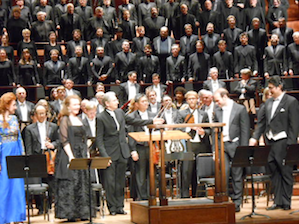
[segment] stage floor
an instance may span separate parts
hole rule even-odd
[[[278,210],[270,211],[266,211],[266,197],[261,197],[256,199],[256,208],[255,212],[261,214],[267,215],[272,218],[269,219],[262,217],[246,218],[244,221],[239,219],[244,216],[251,213],[251,199],[248,200],[248,203],[245,203],[241,209],[241,212],[236,214],[236,223],[240,224],[242,223],[246,224],[255,223],[253,224],[262,223],[270,223],[293,224],[299,224],[299,212],[291,215],[289,213],[296,210],[299,210],[299,196],[294,196],[292,199],[292,210],[288,211]],[[106,215],[104,219],[100,218],[99,213],[97,218],[92,221],[96,223],[109,224],[126,224],[133,223],[129,220],[131,219],[130,214],[130,205],[131,199],[128,199],[125,203],[125,210],[129,213],[126,215],[118,215],[114,216]],[[35,215],[31,218],[31,222],[35,224],[42,223],[49,223],[47,220],[44,220],[42,215],[37,216]],[[54,219],[53,208],[50,215],[50,223],[62,223],[67,222],[64,220]],[[192,203],[197,203],[195,199],[185,199]],[[182,203],[180,202],[176,202],[170,199],[168,203]],[[84,221],[79,221],[75,223],[79,224],[88,222]],[[211,203],[211,200],[207,200],[207,203]],[[34,214],[37,214],[37,210],[34,210]],[[272,205],[272,201],[268,204]],[[108,214],[108,211],[105,212]],[[196,220],[193,222],[196,223]]]

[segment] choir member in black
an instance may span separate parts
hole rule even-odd
[[[155,3],[154,2],[150,2],[150,0],[143,0],[143,2],[142,3],[138,5],[138,23],[139,25],[143,25],[143,23],[144,19],[150,16],[151,16],[151,8],[156,7],[157,7]]]
[[[281,0],[280,2],[281,6],[285,8],[287,11],[288,9],[290,5],[289,6],[289,1],[287,0]],[[269,3],[269,7],[272,7],[274,4],[274,0],[270,0]],[[298,4],[296,0],[295,2],[297,4]]]
[[[139,79],[141,83],[151,83],[152,79],[152,74],[157,73],[159,74],[160,72],[160,65],[158,56],[152,55],[152,49],[151,45],[147,44],[144,48],[145,55],[141,57],[138,61],[138,69]]]
[[[277,34],[279,37],[279,43],[287,47],[287,46],[293,42],[293,37],[292,39],[293,32],[294,32],[292,28],[287,27],[286,20],[286,18],[282,17],[278,19],[279,27],[273,30],[272,31],[273,34]]]
[[[125,82],[127,79],[126,74],[127,74],[131,71],[136,71],[137,67],[137,64],[136,55],[131,52],[130,51],[130,45],[128,41],[126,40],[125,40],[122,45],[122,51],[116,54],[115,61],[115,77],[116,83]]]
[[[240,28],[236,27],[236,20],[235,16],[231,15],[229,17],[228,15],[227,21],[229,25],[229,27],[223,30],[223,35],[222,33],[223,38],[226,42],[227,46],[227,50],[231,52],[234,56],[234,48],[240,44],[239,36],[242,32],[242,30]]]
[[[0,1],[0,35],[3,35],[4,31],[4,27],[6,30],[7,24],[7,11],[1,7],[2,5],[2,1]]]
[[[149,37],[152,42],[153,40],[153,39],[159,36],[159,32],[162,27],[165,26],[165,18],[161,16],[158,15],[158,10],[156,7],[152,7],[154,8],[151,8],[151,16],[145,18],[143,23],[145,28],[145,36]]]
[[[89,59],[83,56],[83,50],[81,46],[76,46],[75,48],[75,52],[76,56],[69,59],[68,65],[67,78],[71,79],[73,80],[75,84],[91,84],[92,80],[92,76],[91,76]]]
[[[32,21],[33,21],[30,7],[27,5],[24,5],[24,0],[17,0],[16,2],[16,6],[15,6],[12,8],[19,6],[21,10],[21,18],[25,20],[30,28],[31,26]],[[10,17],[12,16],[11,14]],[[27,4],[27,2],[25,3]]]
[[[134,99],[137,94],[140,93],[140,85],[136,82],[137,80],[137,73],[134,71],[132,71],[128,73],[127,78],[128,76],[128,81],[120,84],[120,90],[119,88],[118,98],[121,105],[121,106],[123,105],[130,100]]]
[[[116,36],[116,37],[113,41],[109,42],[107,47],[108,51],[108,54],[114,61],[116,57],[116,54],[122,51],[122,45],[125,40],[123,37],[123,31],[121,27],[118,27],[116,31],[115,30]]]
[[[7,24],[7,31],[10,37],[11,44],[12,43],[17,43],[21,41],[23,37],[22,38],[22,33],[23,29],[27,28],[28,26],[27,22],[24,19],[20,18],[21,14],[21,10],[19,7],[15,7],[12,12],[12,17],[8,19]]]
[[[233,57],[232,53],[226,50],[226,43],[224,40],[220,40],[218,43],[219,52],[218,50],[213,56],[213,67],[214,67],[218,68],[219,74],[219,78],[222,79],[229,79],[234,77],[234,66]]]
[[[202,37],[202,39],[205,45],[205,52],[209,54],[210,56],[211,61],[213,56],[216,51],[217,53],[218,47],[217,46],[220,39],[220,35],[216,33],[214,33],[214,24],[210,23],[208,23],[206,29],[207,33]]]
[[[113,66],[111,57],[105,55],[104,47],[100,46],[96,49],[97,56],[91,61],[91,71],[93,75],[93,83],[95,83],[99,81],[109,84],[111,81],[112,80]]]
[[[66,65],[64,61],[59,60],[59,51],[55,49],[52,49],[50,52],[50,60],[46,61],[44,64],[43,84],[46,85],[57,85],[61,84],[62,80],[66,77]]]
[[[33,20],[36,20],[37,18],[37,13],[41,11],[46,13],[46,18],[44,19],[54,21],[54,11],[52,7],[53,6],[47,5],[47,2],[49,1],[45,0],[39,0],[40,4],[37,6],[35,8],[33,12]]]
[[[67,44],[67,55],[68,59],[69,59],[76,56],[75,50],[76,46],[80,46],[83,50],[83,56],[87,58],[89,57],[87,48],[87,44],[86,41],[81,39],[82,35],[81,31],[77,29],[74,29],[72,35],[73,33],[73,40],[68,41]]]
[[[87,5],[87,0],[79,0],[79,4],[80,4],[79,6],[75,7],[75,13],[77,13],[80,17],[83,23],[84,28],[87,28],[88,22],[88,18],[89,20],[92,16],[93,18],[93,11],[92,7]]]
[[[171,48],[172,55],[167,58],[166,61],[166,84],[169,84],[175,82],[181,82],[185,81],[186,71],[185,60],[184,56],[180,55],[179,56],[180,50],[180,48],[178,44],[174,44]]]
[[[281,6],[281,1],[279,0],[273,0],[273,6],[269,7],[269,9],[266,18],[269,24],[269,32],[271,33],[273,29],[278,28],[279,28],[279,23],[278,19],[282,17],[287,18],[287,12],[285,8]]]
[[[112,27],[109,24],[105,19],[104,16],[104,12],[102,7],[98,7],[95,9],[95,13],[93,17],[88,20],[88,25],[86,29],[86,40],[90,40],[96,37],[96,32],[97,28],[101,27],[103,29],[103,33],[104,37],[110,39],[113,33]]]
[[[61,45],[57,43],[57,37],[55,32],[50,32],[49,37],[49,44],[44,45],[44,62],[50,60],[50,54],[51,50],[56,49],[59,53],[59,59],[63,61],[64,60],[64,56],[62,52]]]
[[[168,27],[169,31],[170,32],[174,30],[174,21],[176,17],[179,13],[180,9],[179,3],[174,0],[170,0],[166,2],[162,5],[162,6],[159,11],[160,15],[164,17],[166,21],[166,26]]]
[[[17,79],[15,74],[13,62],[8,59],[7,56],[5,49],[0,49],[0,76],[1,82],[0,80],[1,86],[11,86],[11,85],[15,86],[17,82]]]
[[[57,2],[54,8],[54,12],[55,24],[58,25],[59,25],[61,18],[62,15],[66,13],[67,13],[67,0],[59,0],[61,1]]]
[[[160,30],[160,36],[156,37],[153,41],[153,44],[154,54],[158,56],[160,63],[160,71],[162,83],[166,81],[166,58],[170,56],[171,54],[171,47],[175,42],[175,40],[171,37],[168,34],[168,29],[166,26],[162,26]]]
[[[210,67],[210,58],[209,54],[205,53],[204,50],[204,43],[202,40],[198,40],[196,44],[196,48],[197,52],[191,55],[190,55],[189,59],[188,70],[188,81],[203,81],[207,80],[208,75]]]
[[[287,66],[286,51],[285,46],[279,44],[279,38],[277,34],[272,34],[271,37],[270,42],[271,40],[271,45],[265,48],[264,63],[264,76],[267,80],[268,79],[272,76],[277,75],[281,76],[282,75],[287,75]]]
[[[153,112],[151,113],[157,114],[161,108],[161,103],[159,102],[157,102],[157,94],[153,88],[149,87],[146,90],[146,94],[149,101],[148,111]]]
[[[6,51],[7,57],[8,59],[14,63],[14,51],[13,47],[9,45],[9,38],[7,34],[3,34],[1,37],[1,44],[0,49],[4,49]]]
[[[216,67],[212,67],[209,72],[209,78],[211,78],[203,82],[203,89],[205,89],[211,91],[212,93],[216,91],[217,89],[222,88],[226,88],[226,83],[218,79],[218,69]]]
[[[180,110],[184,110],[184,109],[188,108],[188,104],[187,104],[185,99],[186,89],[180,86],[178,88],[177,86],[175,90],[174,91],[175,99],[174,104],[176,108],[176,109]]]
[[[31,123],[32,119],[31,121],[30,113],[34,108],[34,104],[26,99],[27,98],[27,94],[26,90],[22,87],[20,87],[16,89],[17,104],[17,108],[15,112],[16,115],[20,124],[22,122],[28,123]]]
[[[18,43],[17,48],[18,57],[21,58],[22,53],[23,55],[23,50],[26,49],[28,49],[32,58],[37,64],[38,67],[40,67],[37,51],[37,47],[36,46],[35,41],[31,40],[30,35],[31,35],[31,31],[28,29],[24,29],[22,32],[23,40]]]
[[[138,22],[136,8],[133,4],[128,1],[130,0],[122,0],[122,4],[118,6],[118,12],[119,22],[122,22],[123,15],[122,15],[124,10],[129,10],[130,12],[130,16],[131,14],[132,20],[134,20],[138,25]]]
[[[186,24],[190,24],[192,27],[193,33],[196,34],[197,34],[197,30],[195,24],[195,19],[194,15],[190,14],[188,11],[188,7],[187,5],[183,3],[180,7],[181,14],[180,15],[176,17],[174,27],[174,36],[176,40],[178,40],[183,36],[185,35],[185,31],[184,27]]]
[[[263,65],[263,59],[265,47],[267,46],[267,42],[268,38],[267,37],[267,33],[265,29],[260,28],[260,20],[257,18],[253,18],[252,21],[252,25],[253,29],[249,30],[248,35],[248,43],[253,46],[255,47],[256,53],[256,57],[258,65],[258,73],[260,74],[264,74]]]
[[[287,49],[288,69],[290,70],[288,72],[290,76],[297,75],[299,75],[299,33],[298,31],[294,33],[293,36],[294,43],[290,44]]]
[[[253,75],[256,76],[258,73],[258,66],[256,58],[256,52],[254,46],[250,45],[248,45],[248,37],[247,33],[244,33],[240,34],[240,39],[241,45],[236,47],[235,46],[234,55],[234,60],[235,64],[234,67],[235,77],[239,77],[239,73],[241,69],[246,68],[248,68],[253,71]]]
[[[96,32],[96,38],[92,39],[90,45],[90,56],[91,60],[95,58],[96,54],[96,49],[99,47],[103,47],[108,53],[108,39],[103,37],[103,30],[102,28],[98,28]]]
[[[245,26],[245,30],[247,30],[254,29],[253,24],[253,20],[254,18],[258,18],[260,22],[260,28],[265,29],[266,25],[265,16],[264,12],[261,6],[257,4],[258,2],[258,0],[250,0],[250,7],[245,9],[245,14],[244,18],[245,18],[244,24]]]
[[[118,23],[117,18],[116,11],[115,7],[112,7],[111,4],[111,0],[104,0],[103,3],[104,3],[102,7],[104,12],[104,16],[103,14],[104,19],[108,22],[109,26],[114,30],[118,27]]]
[[[62,144],[62,148],[58,148],[56,159],[58,160],[55,176],[57,180],[55,211],[55,218],[64,219],[68,219],[68,221],[74,222],[78,219],[85,220],[89,217],[89,206],[88,175],[87,170],[71,170],[67,168],[73,158],[87,158],[87,139],[85,130],[81,119],[77,116],[79,112],[81,99],[77,95],[72,96],[68,96],[65,101],[60,116],[60,129],[59,127],[60,140]]]
[[[132,46],[131,48],[132,52],[136,54],[137,58],[141,58],[140,57],[145,55],[144,51],[144,47],[149,44],[150,44],[150,39],[147,37],[145,37],[145,30],[144,26],[141,26],[137,27],[137,34],[138,36],[133,38]]]
[[[212,9],[213,5],[211,1],[210,0],[206,0],[204,4],[205,8],[201,13],[197,13],[197,15],[196,20],[199,21],[201,34],[202,35],[206,34],[206,30],[207,24],[211,22],[212,23],[214,24],[215,32],[216,33],[220,34],[222,31],[222,24],[221,15],[219,12],[215,11]]]
[[[192,25],[190,24],[186,24],[184,27],[186,35],[180,38],[180,50],[181,48],[180,54],[185,57],[185,63],[186,69],[187,71],[189,60],[189,56],[197,51],[195,46],[198,39],[198,36],[194,34],[193,35]]]
[[[19,83],[24,86],[25,85],[39,85],[40,83],[39,75],[37,71],[37,66],[36,61],[34,61],[30,53],[29,49],[24,49],[22,53],[21,58],[19,61],[18,66],[18,83]]]
[[[167,90],[167,86],[161,83],[161,79],[159,74],[155,73],[152,76],[152,81],[153,85],[152,85],[148,88],[151,88],[156,92],[157,98],[156,97],[157,102],[161,102],[161,100],[163,96],[164,95],[165,95]]]
[[[222,4],[222,6],[223,6],[221,11],[222,17],[222,25],[223,29],[229,28],[229,24],[227,24],[227,18],[231,15],[235,17],[236,22],[236,26],[240,28],[242,28],[242,25],[243,21],[241,21],[239,13],[239,9],[232,3],[234,3],[233,0],[225,0],[225,4]]]
[[[34,41],[39,42],[47,42],[50,32],[55,32],[55,24],[50,20],[45,20],[46,18],[46,13],[41,11],[40,10],[37,14],[37,21],[33,22],[32,25],[31,32],[32,30],[32,37]]]
[[[123,16],[122,22],[119,25],[119,27],[121,27],[123,31],[123,38],[125,39],[129,39],[127,40],[132,41],[135,36],[136,38],[136,32],[135,27],[137,27],[137,25],[135,21],[130,19],[130,11],[128,10],[123,10],[122,16]]]
[[[74,29],[84,30],[83,23],[81,19],[78,14],[74,13],[74,6],[72,3],[68,3],[67,6],[67,13],[66,13],[62,15],[59,23],[56,28],[60,31],[60,34],[61,40],[66,42],[72,40],[72,33]]]

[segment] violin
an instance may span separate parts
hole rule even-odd
[[[53,175],[55,171],[55,165],[56,151],[53,151],[49,149],[48,149],[43,153],[46,155],[47,167],[47,173],[51,175]]]

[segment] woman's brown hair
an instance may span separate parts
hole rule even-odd
[[[5,120],[5,112],[7,111],[7,107],[11,104],[12,101],[16,100],[16,97],[14,93],[10,92],[3,94],[0,99],[0,113],[3,117],[3,128],[7,128],[9,127],[9,123]]]
[[[63,116],[69,116],[70,113],[68,108],[70,104],[70,101],[73,99],[78,99],[81,104],[81,98],[77,95],[71,95],[67,97],[66,98],[64,101],[63,106],[58,116],[59,121]]]
[[[25,48],[27,49],[25,49],[22,51],[22,55],[20,60],[19,63],[23,65],[27,64],[27,60],[26,62],[24,55],[25,53],[29,53],[30,55],[30,57],[28,63],[32,65],[34,64],[34,61],[32,60],[32,56],[29,50],[30,49]]]

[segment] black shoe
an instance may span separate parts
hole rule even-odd
[[[273,205],[267,208],[266,209],[266,210],[271,211],[272,210],[281,209],[282,207],[282,206],[274,204]]]
[[[115,213],[120,214],[126,215],[128,213],[126,212],[122,209],[119,210]]]
[[[235,212],[240,212],[240,205],[237,205],[235,208]]]
[[[112,211],[114,212],[110,212],[110,215],[115,216],[116,214],[116,212]]]
[[[290,210],[291,209],[290,205],[283,205],[282,208],[284,210]]]

